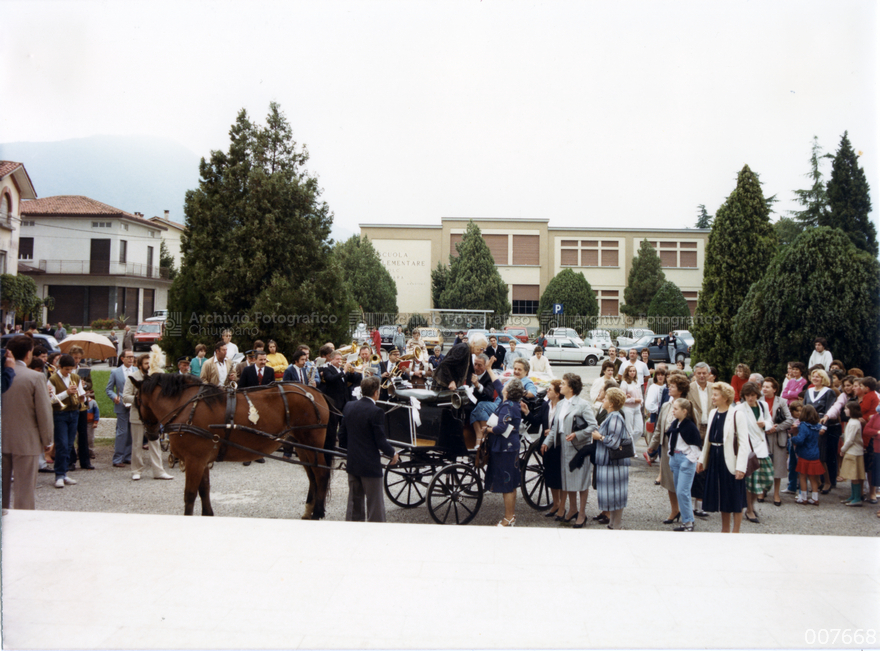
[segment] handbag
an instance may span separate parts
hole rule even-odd
[[[747,463],[747,467],[743,477],[746,478],[753,474],[760,466],[760,461],[755,453],[752,445],[750,436],[747,436],[749,442],[750,450]],[[735,456],[738,456],[738,439],[737,435],[735,414],[732,414],[734,427],[734,439],[733,444]]]
[[[627,459],[635,457],[634,444],[631,438],[624,442],[617,448],[609,448],[608,452],[610,460],[615,460]]]

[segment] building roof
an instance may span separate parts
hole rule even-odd
[[[23,164],[19,162],[7,161],[0,161],[0,179],[12,175],[22,199],[36,199],[37,195],[35,189]]]
[[[48,216],[55,217],[106,217],[122,219],[160,230],[167,230],[167,227],[144,218],[84,196],[70,195],[63,195],[21,202],[21,216],[26,215],[30,217]]]
[[[168,228],[177,230],[182,232],[186,230],[185,225],[179,223],[171,220],[167,220],[158,216],[154,216],[148,219],[150,221],[160,225]]]

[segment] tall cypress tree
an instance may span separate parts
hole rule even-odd
[[[799,222],[802,228],[815,227],[819,225],[820,218],[826,216],[829,208],[826,187],[820,167],[821,160],[834,158],[829,154],[822,154],[822,148],[818,142],[818,138],[814,136],[812,146],[812,151],[810,159],[810,172],[804,175],[813,181],[811,187],[807,189],[795,190],[796,200],[804,209],[800,211],[789,211],[790,215]]]
[[[711,228],[714,219],[707,211],[705,205],[701,204],[698,207],[698,217],[697,221],[695,225],[696,228],[705,229]]]
[[[856,247],[877,257],[878,249],[876,226],[870,221],[869,215],[871,208],[868,185],[864,171],[858,164],[858,158],[851,146],[845,131],[833,162],[831,177],[828,183],[827,192],[830,210],[819,218],[818,225],[842,229]]]
[[[746,165],[738,174],[736,187],[717,212],[706,250],[702,290],[698,301],[696,318],[692,329],[696,342],[693,354],[695,361],[706,361],[719,369],[722,378],[731,376],[737,362],[734,355],[732,322],[752,284],[761,278],[777,247],[777,240],[769,219],[769,209],[756,174]]]
[[[275,338],[281,351],[290,353],[298,342],[316,346],[329,340],[342,341],[347,337],[348,315],[354,306],[344,287],[341,270],[332,256],[330,234],[332,216],[326,203],[319,199],[321,193],[316,177],[305,170],[309,152],[294,143],[290,126],[277,104],[272,102],[265,126],[253,125],[243,109],[230,129],[229,152],[212,151],[210,161],[201,160],[199,188],[187,192],[185,203],[186,230],[181,241],[182,265],[169,293],[169,311],[180,314],[182,329],[163,338],[163,347],[174,356],[191,353],[196,343],[210,344],[219,339],[219,329],[226,325],[233,329],[233,342],[248,346],[256,338]]]
[[[394,313],[398,312],[396,283],[382,263],[378,253],[370,241],[366,236],[352,235],[348,240],[335,246],[334,253],[343,272],[345,285],[349,294],[357,305],[366,313]]]
[[[628,278],[628,284],[624,291],[625,304],[620,309],[624,314],[634,317],[647,314],[648,308],[655,295],[666,280],[659,257],[655,249],[647,240],[643,239],[640,245],[638,254],[634,257]]]
[[[450,256],[450,266],[445,288],[441,295],[441,307],[449,309],[493,310],[496,315],[508,315],[512,311],[507,288],[498,271],[490,251],[482,236],[479,227],[471,220],[461,242],[456,245],[458,256]]]

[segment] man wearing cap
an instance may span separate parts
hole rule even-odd
[[[255,355],[256,351],[254,350],[248,350],[245,354],[245,358],[240,362],[236,365],[236,371],[239,377],[241,377],[245,369],[254,364],[256,357]]]
[[[190,359],[186,356],[182,356],[177,359],[177,366],[179,374],[190,374]]]

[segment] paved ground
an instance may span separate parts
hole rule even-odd
[[[163,514],[183,514],[183,476],[178,469],[170,470],[175,481],[155,481],[147,475],[137,483],[130,480],[130,469],[112,468],[110,440],[105,440],[97,450],[96,471],[76,471],[70,475],[80,481],[78,485],[61,489],[53,488],[53,474],[38,475],[37,508],[48,510]],[[213,506],[216,516],[289,519],[301,517],[307,489],[306,473],[298,467],[271,461],[246,467],[236,463],[219,463],[211,473]],[[842,486],[822,499],[822,505],[817,508],[796,505],[792,496],[783,496],[783,506],[775,507],[770,501],[758,506],[761,524],[743,523],[743,531],[758,533],[877,536],[880,532],[880,518],[874,517],[878,507],[846,508],[838,501],[849,494],[849,486]],[[667,493],[653,482],[657,474],[657,466],[649,468],[640,455],[646,446],[642,439],[637,444],[638,459],[634,460],[630,476],[629,505],[624,514],[624,525],[629,529],[662,530],[673,528],[660,522],[670,514]],[[347,492],[346,474],[336,470],[333,477],[327,519],[343,521]],[[389,522],[432,523],[426,506],[404,510],[387,502]],[[479,513],[472,525],[495,525],[503,511],[500,496],[487,493]],[[517,526],[540,527],[570,526],[552,522],[527,506],[520,497],[517,507]],[[599,375],[596,368],[570,366],[557,369],[557,373],[575,371],[590,381]],[[697,520],[696,530],[720,531],[720,517],[716,514],[705,521]],[[590,515],[597,514],[596,499],[591,493],[587,510]]]

